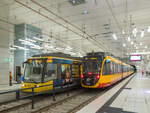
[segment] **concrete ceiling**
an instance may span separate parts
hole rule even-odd
[[[83,4],[77,5],[73,5],[67,0],[8,0],[0,0],[0,7],[10,7],[10,12],[9,17],[0,17],[0,19],[4,19],[10,24],[17,24],[24,23],[31,24],[38,27],[42,29],[43,35],[45,39],[49,37],[52,32],[53,39],[58,38],[66,42],[65,44],[60,41],[56,40],[58,44],[58,46],[63,44],[64,46],[68,45],[74,48],[74,50],[81,52],[83,54],[87,52],[96,51],[110,51],[117,56],[122,55],[122,53],[136,52],[137,50],[141,52],[143,51],[149,51],[150,43],[150,35],[147,31],[148,26],[150,26],[150,0],[88,0]],[[138,32],[136,37],[132,37],[132,30],[136,27]],[[141,33],[141,29],[145,31],[144,37],[142,38],[140,37]],[[134,44],[132,44],[126,39],[130,36]],[[115,33],[118,39],[114,40],[112,36],[113,33]],[[88,11],[88,13],[84,15],[84,11]],[[122,30],[124,30],[126,34],[122,34]],[[123,47],[123,44],[126,44],[126,47]],[[9,30],[13,30],[11,27]],[[142,45],[139,43],[142,42]],[[38,6],[41,5],[42,7]],[[144,47],[147,46],[147,48]]]

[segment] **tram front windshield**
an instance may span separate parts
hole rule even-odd
[[[101,67],[100,62],[101,61],[95,60],[85,60],[83,64],[83,72],[86,74],[93,72],[91,73],[95,74],[99,74],[100,72]]]
[[[36,60],[34,60],[30,63],[29,61],[26,65],[25,72],[25,78],[24,78],[26,82],[41,82],[42,75],[43,69],[43,65],[45,65],[41,62],[36,62]]]

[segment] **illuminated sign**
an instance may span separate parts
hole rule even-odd
[[[142,60],[142,56],[140,55],[131,55],[130,57],[130,61],[141,61]]]

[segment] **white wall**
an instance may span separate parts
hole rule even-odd
[[[8,24],[1,22],[0,23],[0,87],[3,85],[8,85],[9,77],[8,73],[9,71],[9,62],[6,60],[10,57],[9,54],[8,48],[9,46],[9,33],[6,31],[1,29],[3,28],[5,29],[9,29],[9,28]],[[4,6],[6,7],[0,7],[0,17],[1,19],[5,19],[8,18],[9,14],[9,10],[8,6]]]

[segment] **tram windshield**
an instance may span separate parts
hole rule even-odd
[[[26,65],[25,72],[25,78],[24,78],[26,82],[41,82],[42,74],[43,70],[43,67],[44,63],[43,65],[42,61],[32,60],[32,62],[28,62]]]
[[[100,62],[101,61],[95,60],[85,60],[83,64],[83,72],[86,73],[92,72],[94,74],[99,74],[100,72],[101,67]]]

